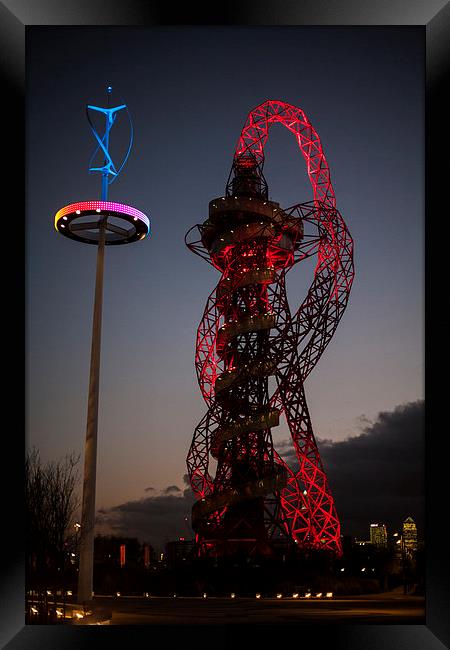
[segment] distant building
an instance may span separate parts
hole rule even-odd
[[[122,567],[131,567],[144,566],[148,569],[155,561],[155,553],[153,547],[147,543],[141,544],[137,538],[133,538],[110,535],[96,535],[94,541],[94,561],[96,565]]]
[[[362,546],[371,545],[371,541],[369,540],[362,540],[355,538],[354,543],[355,546]]]
[[[417,529],[416,525],[414,521],[411,517],[407,517],[407,519],[403,523],[402,533],[403,543],[406,551],[410,553],[412,552],[416,552],[418,548]]]
[[[387,548],[387,535],[386,524],[372,523],[370,525],[370,543],[374,546],[378,548]]]
[[[167,562],[170,567],[185,563],[192,559],[193,559],[195,548],[195,540],[191,539],[186,539],[181,537],[177,540],[168,542],[165,547]]]

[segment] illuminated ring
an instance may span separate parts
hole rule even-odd
[[[105,219],[105,245],[113,245],[129,243],[143,239],[150,233],[150,222],[147,216],[133,207],[119,203],[107,201],[82,201],[65,206],[56,213],[54,221],[55,229],[61,234],[81,242],[93,244],[98,244],[100,237],[100,223]],[[86,217],[92,217],[88,221]]]

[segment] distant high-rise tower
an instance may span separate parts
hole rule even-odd
[[[387,548],[387,535],[386,524],[372,523],[370,525],[370,543],[375,546],[381,548]]]
[[[403,539],[403,543],[406,551],[413,552],[417,551],[418,544],[417,541],[417,529],[416,525],[414,521],[411,517],[407,517],[407,518],[403,523],[402,535]]]

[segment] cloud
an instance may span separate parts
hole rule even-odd
[[[145,488],[144,492],[145,491],[146,492],[155,491],[155,488],[154,488],[150,486],[150,487]]]
[[[360,429],[370,427],[373,423],[365,414],[361,414],[355,418],[355,422],[359,430]]]
[[[174,485],[171,485],[169,486],[163,490],[163,494],[166,495],[174,493],[182,492],[178,486]]]
[[[165,543],[180,536],[193,537],[193,532],[190,526],[190,517],[194,496],[189,488],[182,491],[176,486],[169,486],[161,496],[151,496],[117,505],[111,508],[97,511],[96,524],[96,532],[102,534],[114,534],[137,538],[141,541],[147,541],[157,549],[162,549]],[[177,496],[168,492],[177,491]]]
[[[418,527],[419,537],[424,535],[425,505],[424,500],[425,484],[424,454],[425,450],[424,401],[417,401],[398,406],[392,411],[379,413],[376,421],[364,427],[361,434],[342,441],[318,440],[319,450],[335,501],[342,528],[342,533],[368,539],[370,522],[385,522],[390,531],[398,530],[407,516],[412,516]],[[278,447],[280,453],[290,465],[295,465],[296,459],[290,441],[285,441]],[[363,415],[360,419],[361,424],[368,421]]]

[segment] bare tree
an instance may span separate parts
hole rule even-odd
[[[38,595],[39,600],[46,599],[47,590],[59,588],[64,592],[68,553],[73,550],[74,540],[73,518],[80,504],[78,491],[79,477],[77,469],[79,458],[72,454],[59,461],[51,461],[44,464],[40,458],[39,451],[34,448],[27,453],[25,464],[26,543],[27,558],[26,571],[27,594],[32,588]]]

